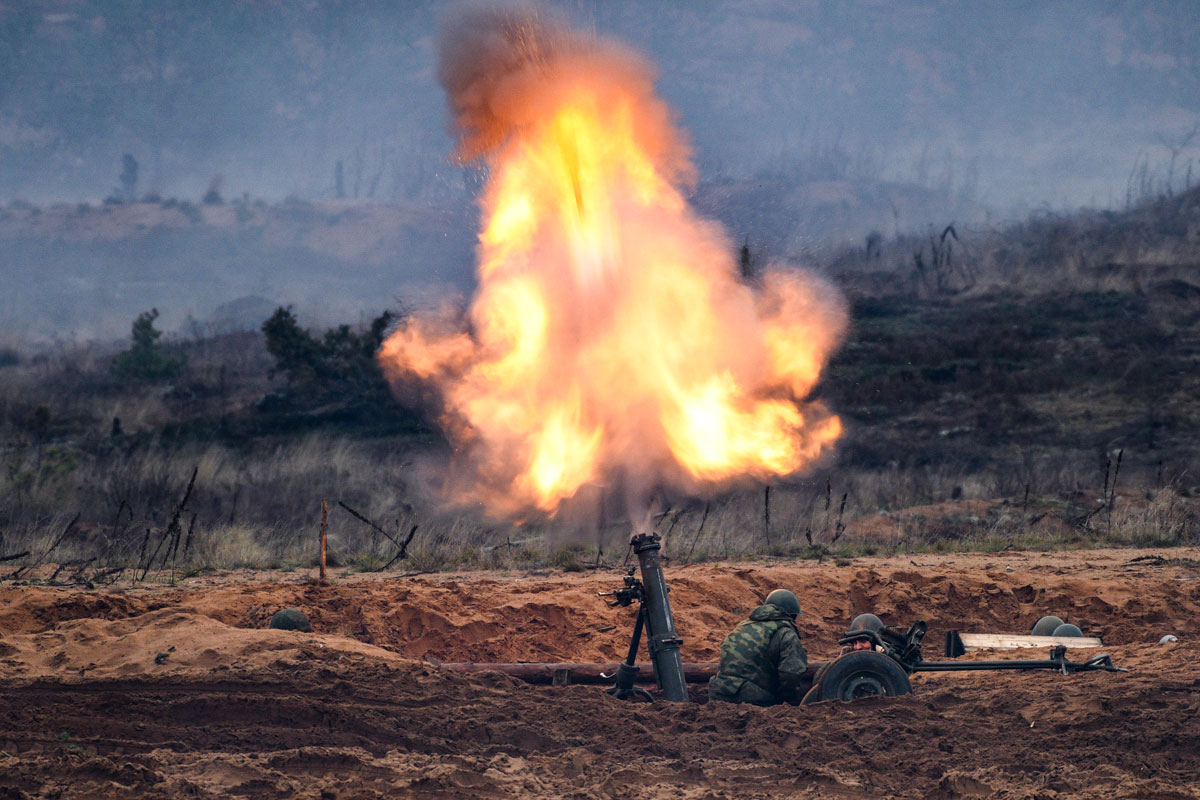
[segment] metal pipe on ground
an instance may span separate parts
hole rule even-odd
[[[590,685],[603,685],[611,683],[614,674],[619,667],[618,663],[577,662],[561,663],[486,663],[458,662],[439,664],[440,668],[450,671],[469,673],[500,672],[529,683],[547,685],[585,684]],[[683,677],[686,683],[704,683],[717,673],[719,662],[681,663]],[[638,665],[637,683],[655,683],[651,665],[643,663]],[[816,662],[810,665],[808,673],[811,677],[825,662]]]
[[[468,673],[499,672],[529,683],[548,685],[581,684],[603,685],[611,683],[619,663],[479,663],[461,662],[457,663],[440,663],[440,668],[451,671]],[[682,664],[682,674],[687,683],[704,683],[716,673],[719,666],[717,662]],[[650,684],[656,681],[650,664],[641,663],[636,682]]]

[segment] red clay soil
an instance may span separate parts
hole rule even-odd
[[[1170,550],[861,559],[846,567],[813,563],[709,565],[667,569],[687,661],[711,660],[722,635],[772,587],[793,587],[806,607],[800,628],[814,657],[834,655],[837,636],[854,614],[871,609],[896,625],[920,618],[931,622],[927,657],[934,657],[944,629],[1025,633],[1041,613],[1057,613],[1097,636],[1129,674],[984,673],[916,675],[913,695],[904,698],[765,709],[709,704],[623,703],[589,687],[532,687],[498,674],[454,675],[422,661],[614,660],[627,643],[630,610],[610,610],[594,594],[619,583],[619,572],[512,578],[487,573],[417,578],[355,577],[322,588],[297,575],[229,575],[190,580],[186,587],[86,590],[32,586],[0,586],[0,797],[641,797],[1200,798],[1200,551]],[[271,613],[283,606],[299,606],[313,618],[313,634],[262,630]],[[1177,645],[1156,643],[1168,631],[1180,636]]]

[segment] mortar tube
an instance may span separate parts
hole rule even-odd
[[[680,650],[682,641],[677,635],[668,597],[668,588],[665,581],[659,554],[661,549],[660,538],[654,534],[637,534],[630,539],[632,547],[639,560],[644,593],[645,623],[649,633],[648,646],[657,681],[665,699],[674,702],[685,702],[689,700]]]

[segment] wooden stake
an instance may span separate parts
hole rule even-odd
[[[764,488],[763,523],[764,537],[768,550],[771,550],[770,527],[770,495],[771,487],[768,483]]]
[[[328,506],[327,499],[322,498],[322,514],[320,530],[320,583],[326,583],[326,577],[327,530]]]

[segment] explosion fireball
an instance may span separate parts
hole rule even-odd
[[[840,420],[808,398],[846,326],[845,308],[836,292],[814,277],[795,270],[770,269],[755,283],[740,278],[730,241],[718,224],[696,216],[682,194],[694,178],[689,149],[668,108],[654,93],[652,71],[643,60],[615,43],[576,33],[527,9],[474,9],[445,27],[438,71],[459,129],[461,158],[482,160],[488,169],[478,250],[478,288],[465,321],[448,312],[415,317],[385,340],[379,357],[389,377],[398,382],[415,378],[435,388],[442,401],[441,423],[455,450],[455,469],[446,491],[457,502],[481,502],[493,514],[553,513],[584,488],[620,480],[647,493],[655,486],[695,493],[741,478],[767,478],[800,472],[832,445],[841,432]]]

